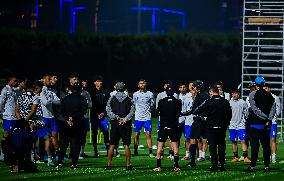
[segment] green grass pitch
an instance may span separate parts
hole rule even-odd
[[[70,161],[64,162],[62,169],[58,170],[54,167],[49,167],[45,164],[37,164],[39,171],[38,173],[20,173],[18,174],[10,173],[10,168],[6,166],[3,162],[0,162],[0,180],[47,180],[51,181],[56,180],[148,180],[170,180],[174,181],[181,180],[228,180],[232,181],[247,180],[258,180],[269,181],[284,180],[284,164],[279,163],[271,164],[271,173],[264,173],[263,171],[262,152],[259,153],[260,160],[257,164],[256,173],[245,173],[244,171],[249,165],[241,162],[237,163],[231,163],[232,155],[231,144],[228,140],[228,133],[227,136],[227,147],[226,164],[227,172],[211,173],[206,170],[210,167],[210,162],[206,161],[201,163],[197,162],[197,167],[193,169],[183,168],[183,166],[189,161],[180,161],[181,172],[177,173],[173,173],[173,162],[165,157],[162,161],[162,173],[156,173],[152,170],[156,165],[156,159],[152,159],[148,157],[148,153],[147,144],[145,139],[145,135],[142,131],[140,138],[140,145],[144,145],[144,149],[139,150],[139,157],[132,157],[132,164],[136,169],[133,171],[125,171],[125,158],[123,149],[120,150],[122,157],[113,159],[113,169],[109,171],[104,169],[107,161],[106,152],[102,150],[100,151],[101,158],[86,158],[83,160],[79,160],[78,170],[70,170]],[[284,143],[278,143],[277,157],[278,161],[284,160]],[[157,128],[157,120],[153,118],[153,128],[152,139],[154,144],[156,144],[157,134],[156,132]],[[93,155],[91,144],[86,144],[86,153],[91,156]],[[180,158],[184,157],[185,151],[184,145],[182,143],[180,151]],[[165,156],[169,152],[167,147],[165,150]],[[104,144],[99,144],[100,149]],[[209,155],[208,149],[205,155]],[[239,155],[241,155],[241,151],[239,149]],[[130,147],[133,148],[133,143]],[[154,149],[154,154],[157,152]],[[0,135],[2,138],[2,131]]]

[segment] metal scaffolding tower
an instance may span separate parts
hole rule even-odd
[[[270,84],[272,88],[272,92],[280,98],[282,104],[283,106],[283,90],[284,86],[283,77],[283,72],[284,36],[283,29],[284,7],[284,0],[244,0],[243,7],[243,24],[242,69],[242,88],[241,92],[244,99],[247,97],[250,91],[248,87],[251,82],[255,79],[257,75],[261,75],[265,77],[266,82]],[[283,110],[281,107],[281,130],[280,141],[283,141]]]

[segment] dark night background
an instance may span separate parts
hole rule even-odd
[[[182,81],[198,79],[204,80],[207,84],[217,80],[223,80],[226,91],[237,86],[241,80],[241,42],[240,27],[241,1],[235,0],[141,0],[143,7],[147,7],[163,9],[168,9],[185,13],[185,29],[182,29],[182,17],[176,14],[157,12],[155,18],[156,22],[154,33],[152,29],[152,11],[141,11],[141,33],[137,34],[137,11],[129,9],[137,6],[137,0],[99,0],[99,6],[96,6],[98,0],[62,0],[62,8],[60,9],[60,0],[37,0],[22,0],[0,0],[0,31],[1,77],[4,78],[5,71],[10,70],[19,75],[27,75],[32,78],[38,79],[45,72],[57,72],[64,80],[70,71],[78,71],[82,77],[90,79],[97,74],[104,75],[109,89],[116,80],[122,80],[126,82],[131,92],[135,90],[138,79],[142,77],[148,80],[150,88],[155,92],[160,90],[162,82],[167,79],[171,79],[177,84]],[[76,18],[74,33],[69,32],[72,25],[72,14],[70,10],[75,7],[86,9],[76,11]],[[96,14],[98,18],[98,24],[94,23]],[[36,26],[32,26],[31,22],[36,20]],[[36,6],[38,10],[36,15]]]

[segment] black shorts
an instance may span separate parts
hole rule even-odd
[[[190,139],[202,139],[200,138],[206,139],[206,133],[205,135],[206,127],[206,123],[205,121],[198,118],[195,120],[194,121],[192,125]]]
[[[179,134],[178,127],[174,128],[169,128],[171,129],[165,128],[160,128],[159,133],[158,131],[158,136],[157,141],[160,142],[166,142],[168,138],[172,141],[170,142],[177,142],[179,140],[178,137]]]
[[[118,125],[118,122],[113,122],[111,123],[110,138],[110,145],[117,145],[119,144],[119,140],[122,139],[123,145],[128,145],[128,147],[131,143],[132,125],[131,121],[128,121],[127,123],[122,126]]]

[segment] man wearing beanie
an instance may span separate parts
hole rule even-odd
[[[131,142],[132,124],[131,119],[134,114],[135,110],[135,107],[133,103],[133,100],[124,93],[125,89],[125,85],[123,82],[119,82],[115,84],[115,88],[117,92],[117,93],[108,100],[106,109],[107,113],[111,120],[110,141],[110,146],[108,152],[108,161],[106,169],[110,170],[112,167],[112,160],[115,146],[119,144],[119,140],[122,139],[123,144],[125,148],[126,162],[126,169],[129,170],[133,170],[133,167],[131,165],[131,157],[130,146]]]
[[[247,172],[254,172],[257,160],[258,159],[259,143],[260,142],[263,148],[263,152],[264,164],[265,168],[264,169],[265,172],[269,172],[270,152],[271,152],[270,147],[270,132],[273,118],[276,112],[276,108],[273,96],[268,92],[263,89],[264,84],[265,80],[262,76],[258,76],[255,80],[255,83],[257,87],[257,90],[250,93],[249,96],[249,100],[250,106],[249,113],[247,121],[249,125],[249,131],[251,147],[251,161],[250,165],[247,170]]]
[[[171,148],[173,149],[174,153],[174,172],[179,172],[180,170],[178,164],[179,159],[178,140],[178,133],[179,117],[181,113],[182,109],[182,105],[181,101],[174,97],[174,92],[172,87],[167,87],[166,90],[167,97],[164,98],[159,101],[157,109],[160,117],[160,129],[159,129],[157,141],[158,141],[157,158],[157,167],[153,170],[156,172],[161,172],[161,157],[163,150],[164,143],[165,143],[168,138],[171,140]]]

